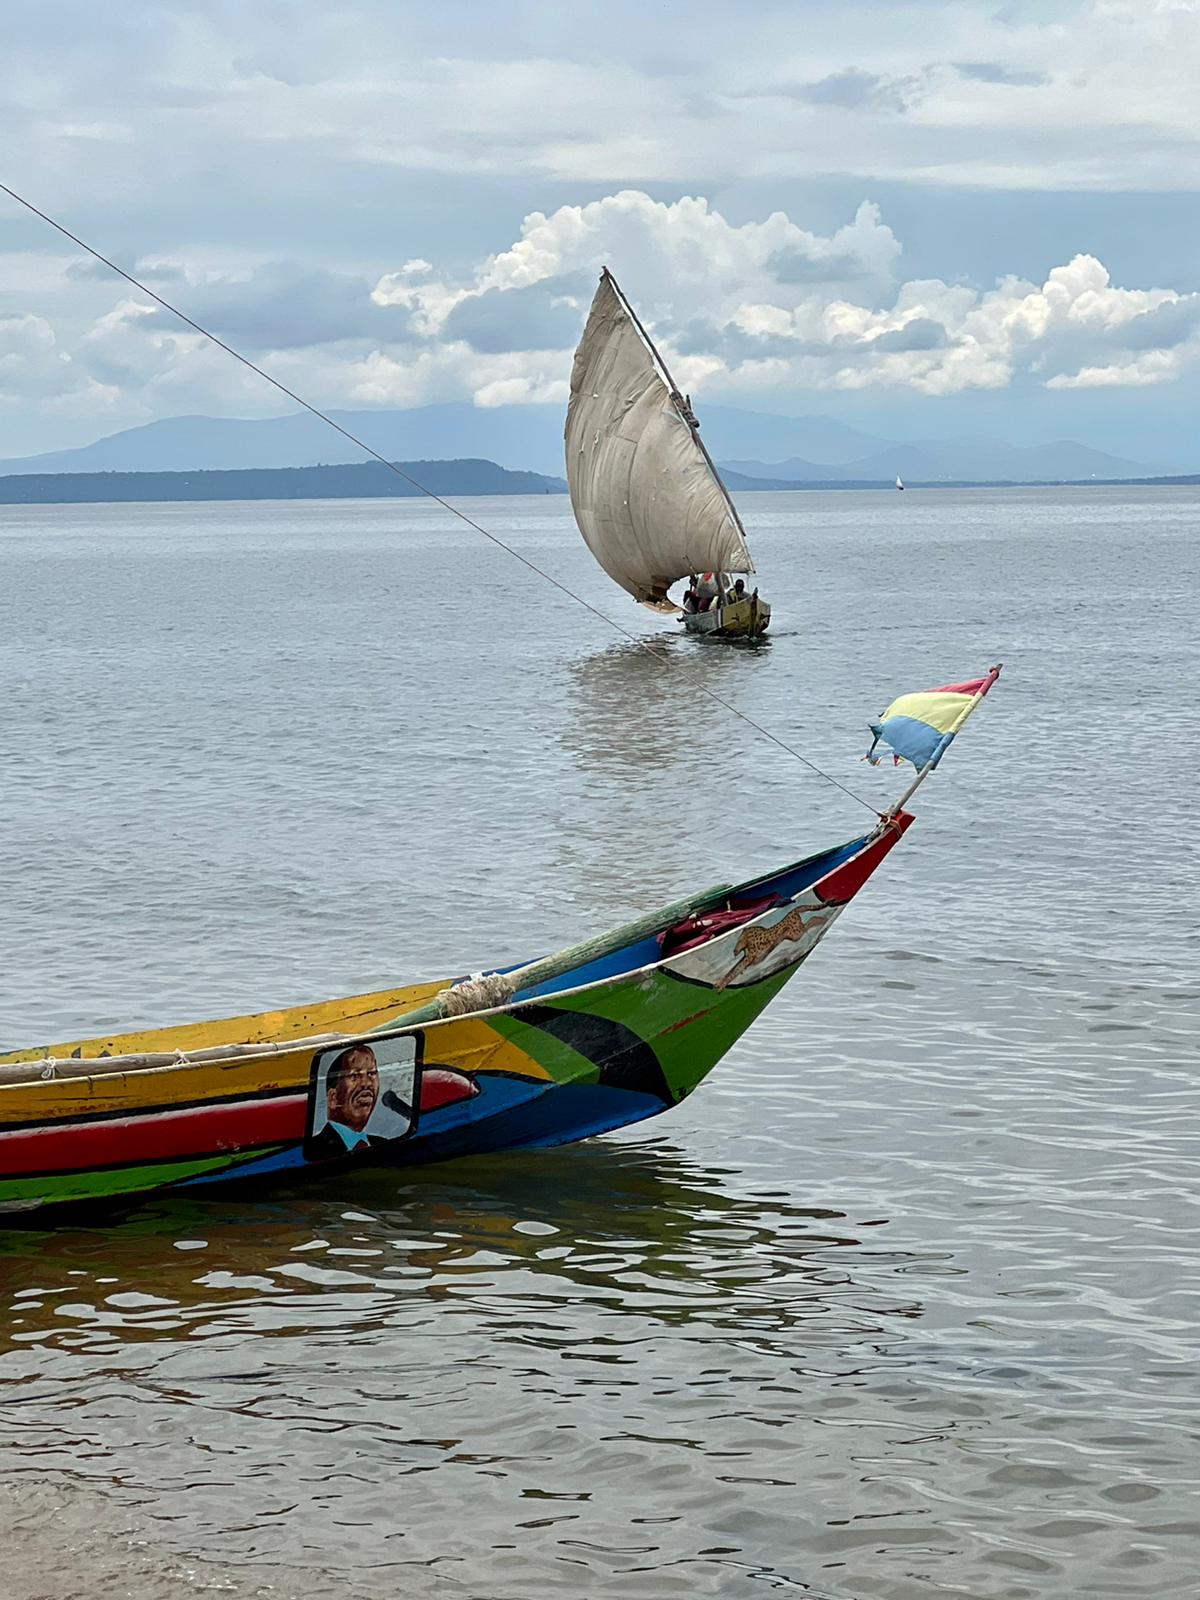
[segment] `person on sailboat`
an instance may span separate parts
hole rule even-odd
[[[698,599],[694,579],[690,579],[682,600],[682,610],[687,614],[694,614],[698,609]]]
[[[727,603],[734,603],[746,599],[745,586],[745,580],[739,577],[735,581],[727,597]]]

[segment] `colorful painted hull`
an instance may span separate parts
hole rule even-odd
[[[446,986],[446,980],[254,1016],[45,1047],[0,1056],[0,1211],[24,1211],[55,1204],[116,1199],[162,1189],[298,1175],[366,1162],[401,1165],[583,1139],[656,1115],[689,1095],[797,969],[913,820],[903,815],[864,837],[718,895],[689,916],[516,995],[505,1006],[409,1027],[401,1021]],[[105,1066],[105,1059],[262,1044],[264,1054],[146,1066]]]

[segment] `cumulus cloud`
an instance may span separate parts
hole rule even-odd
[[[31,313],[14,316],[0,316],[0,412],[35,405],[56,413],[74,409],[84,412],[102,412],[114,403],[118,390],[105,384],[61,347],[49,320]]]
[[[629,189],[588,203],[529,214],[516,238],[459,274],[414,257],[376,280],[271,261],[234,271],[193,269],[170,292],[190,315],[250,353],[268,352],[271,372],[318,403],[401,407],[468,398],[481,406],[563,402],[576,341],[602,265],[613,267],[684,388],[706,397],[749,398],[756,403],[804,392],[886,389],[939,397],[1024,383],[1054,390],[1146,385],[1171,381],[1200,360],[1200,294],[1116,285],[1099,259],[1082,253],[1031,281],[1009,276],[988,287],[901,277],[901,245],[875,205],[864,201],[846,224],[824,235],[804,228],[783,212],[735,224],[700,196],[665,202]],[[271,400],[251,376],[193,332],[123,290],[64,354],[49,320],[29,316],[0,321],[0,404],[37,391],[56,402],[106,409],[122,394],[151,416],[175,409],[262,407]]]
[[[616,260],[637,289],[640,304],[676,306],[694,287],[704,293],[711,311],[715,294],[721,307],[732,308],[759,289],[777,290],[790,279],[797,287],[791,298],[799,297],[806,282],[855,280],[882,285],[890,282],[902,247],[872,202],[861,203],[852,221],[825,238],[799,226],[778,210],[762,221],[733,225],[703,197],[686,197],[672,203],[656,201],[641,191],[626,190],[583,206],[563,206],[549,216],[536,211],[524,220],[520,239],[488,260],[481,273],[479,288],[511,289],[545,281],[568,271],[596,272],[604,263]]]
[[[763,220],[734,225],[700,197],[661,203],[638,191],[624,191],[594,202],[529,216],[517,240],[482,263],[470,285],[427,274],[384,277],[375,294],[418,308],[428,335],[462,339],[481,352],[516,351],[522,332],[530,366],[523,377],[527,399],[545,393],[550,379],[543,353],[557,335],[565,348],[573,342],[598,269],[611,263],[686,387],[729,394],[791,389],[908,388],[930,396],[1004,387],[1022,377],[1051,387],[1162,381],[1195,357],[1200,328],[1200,295],[1116,286],[1101,261],[1084,254],[1051,269],[1039,284],[1009,277],[984,290],[934,279],[897,281],[901,245],[874,205],[864,201],[852,221],[827,236],[812,234],[778,211]],[[497,393],[519,398],[514,378]],[[1128,360],[1130,351],[1145,351],[1146,360]]]

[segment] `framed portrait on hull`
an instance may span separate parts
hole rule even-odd
[[[421,1058],[421,1035],[408,1034],[332,1047],[319,1053],[314,1060],[304,1150],[306,1160],[315,1161],[366,1155],[378,1147],[398,1143],[413,1131],[417,1117]]]

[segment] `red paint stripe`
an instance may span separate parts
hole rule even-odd
[[[452,1068],[431,1066],[423,1070],[420,1085],[419,1110],[424,1113],[476,1096],[480,1093],[479,1085],[471,1077]]]
[[[234,1152],[269,1144],[300,1141],[305,1134],[307,1095],[294,1094],[262,1100],[245,1101],[80,1124],[0,1133],[0,1176],[13,1177],[29,1174],[72,1171]]]
[[[708,1009],[691,1014],[660,1031],[662,1036],[672,1033],[696,1022],[709,1015]]]
[[[826,903],[844,903],[852,898],[865,883],[914,820],[913,815],[902,812],[882,836],[813,885],[815,893]]]

